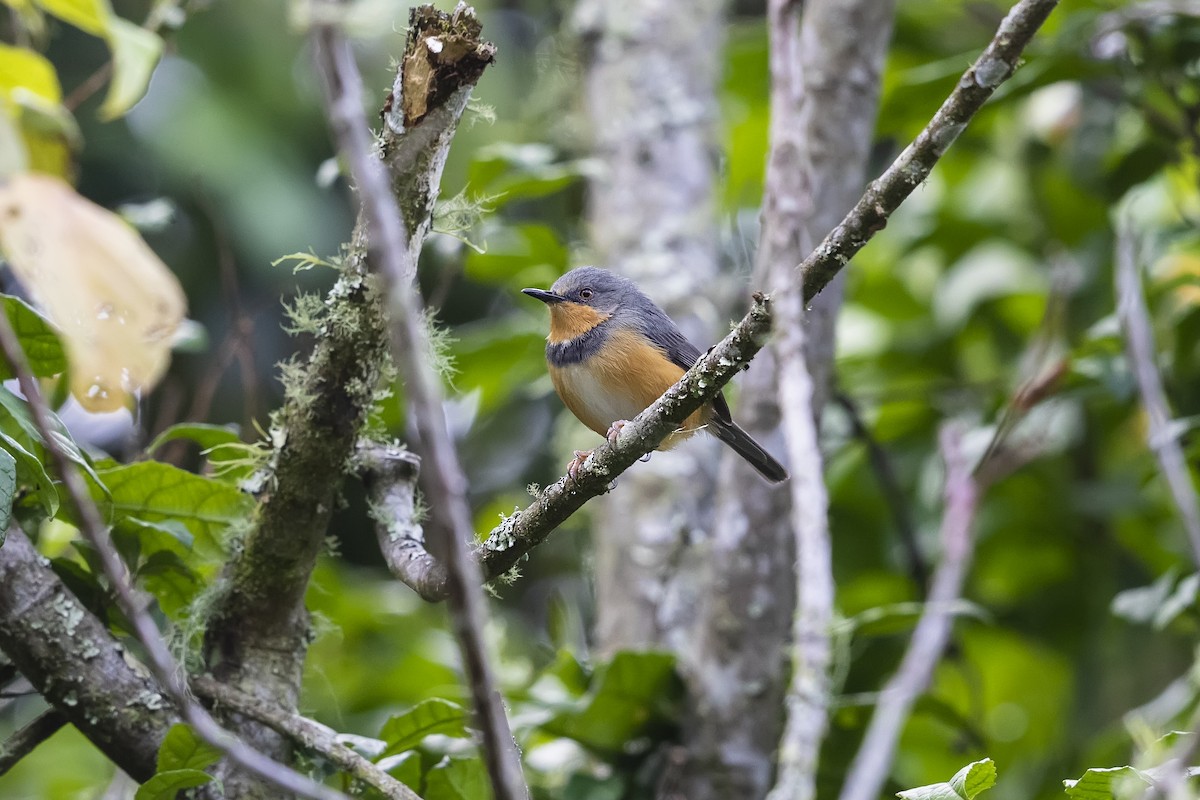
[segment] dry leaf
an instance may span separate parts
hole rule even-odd
[[[177,279],[131,227],[114,214],[79,196],[69,184],[51,176],[27,173],[13,176],[0,187],[0,246],[17,276],[60,329],[71,365],[71,390],[82,406],[93,411],[110,411],[128,405],[134,392],[155,385],[168,365],[172,338],[186,311],[185,299]]]

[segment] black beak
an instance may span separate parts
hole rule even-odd
[[[522,293],[535,298],[547,304],[551,304],[563,302],[566,298],[551,291],[533,288],[522,289]]]

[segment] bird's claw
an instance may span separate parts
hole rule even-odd
[[[606,434],[606,439],[610,445],[616,445],[620,432],[629,422],[628,420],[616,420],[611,425]]]
[[[576,450],[572,459],[567,466],[567,472],[568,478],[572,481],[578,481],[578,473],[586,460],[594,451],[590,450],[584,451]]]

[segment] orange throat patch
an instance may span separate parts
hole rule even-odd
[[[555,343],[569,341],[585,334],[609,318],[610,314],[601,312],[589,306],[568,301],[549,305],[550,315],[550,328],[548,342]]]

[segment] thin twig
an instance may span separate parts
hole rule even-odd
[[[482,736],[484,757],[496,800],[519,800],[528,796],[518,753],[488,660],[484,635],[487,613],[479,567],[469,554],[468,544],[474,537],[464,478],[446,428],[439,378],[423,355],[428,352],[419,295],[412,283],[416,268],[408,249],[408,233],[382,163],[373,155],[373,141],[362,117],[362,84],[350,47],[335,24],[315,25],[312,34],[327,112],[338,147],[350,167],[365,219],[371,265],[385,284],[393,355],[399,365],[408,401],[422,444],[426,486],[441,553],[447,568],[452,616]]]
[[[1125,335],[1126,352],[1148,420],[1148,443],[1155,455],[1186,530],[1195,564],[1200,565],[1200,504],[1186,458],[1171,424],[1171,415],[1166,395],[1157,366],[1155,342],[1137,265],[1136,240],[1127,218],[1118,222],[1115,259],[1115,288],[1118,318]]]
[[[888,454],[867,426],[853,399],[843,392],[834,394],[834,400],[846,414],[854,435],[866,448],[868,459],[890,511],[908,562],[908,572],[916,584],[923,590],[928,586],[929,568],[918,544],[916,531],[906,497],[897,477]]]
[[[1022,52],[1059,0],[1021,0],[1011,9],[986,49],[960,79],[955,89],[938,110],[927,126],[884,173],[869,185],[867,191],[845,218],[799,266],[806,301],[817,295],[866,243],[871,237],[885,226],[890,215],[928,176],[933,167],[991,95],[1017,68]]]
[[[0,744],[0,775],[4,775],[23,758],[30,753],[39,745],[67,724],[67,718],[56,709],[52,708],[43,712]]]
[[[388,800],[421,800],[417,793],[355,751],[338,741],[336,732],[316,721],[285,710],[235,689],[208,676],[194,676],[188,681],[197,694],[260,722],[286,737],[303,750],[327,760],[349,775],[376,789]]]
[[[130,622],[136,637],[145,649],[151,672],[200,738],[219,750],[234,764],[284,791],[316,800],[345,800],[342,794],[322,786],[255,750],[221,727],[188,693],[182,667],[175,661],[159,631],[131,586],[128,573],[112,544],[108,530],[79,472],[61,445],[46,402],[32,374],[17,337],[6,315],[0,313],[0,348],[19,384],[32,412],[32,417],[77,516],[80,531],[93,547],[102,569],[112,588],[118,606]]]
[[[792,678],[787,694],[787,721],[780,745],[778,778],[767,800],[812,800],[816,795],[817,761],[827,726],[830,689],[831,636],[834,602],[831,546],[827,518],[828,498],[824,480],[823,464],[813,408],[813,380],[805,365],[804,306],[799,287],[790,287],[779,300],[780,334],[775,349],[779,361],[778,384],[783,427],[791,472],[791,523],[796,542],[796,575],[797,597],[792,634]]]
[[[940,434],[940,447],[946,470],[945,503],[941,528],[942,560],[935,571],[922,615],[898,669],[881,692],[868,729],[849,770],[839,800],[876,800],[889,774],[897,742],[914,704],[927,685],[947,643],[974,546],[972,530],[978,505],[980,489],[972,473],[972,463],[962,450],[961,433],[951,425],[945,425]]]

